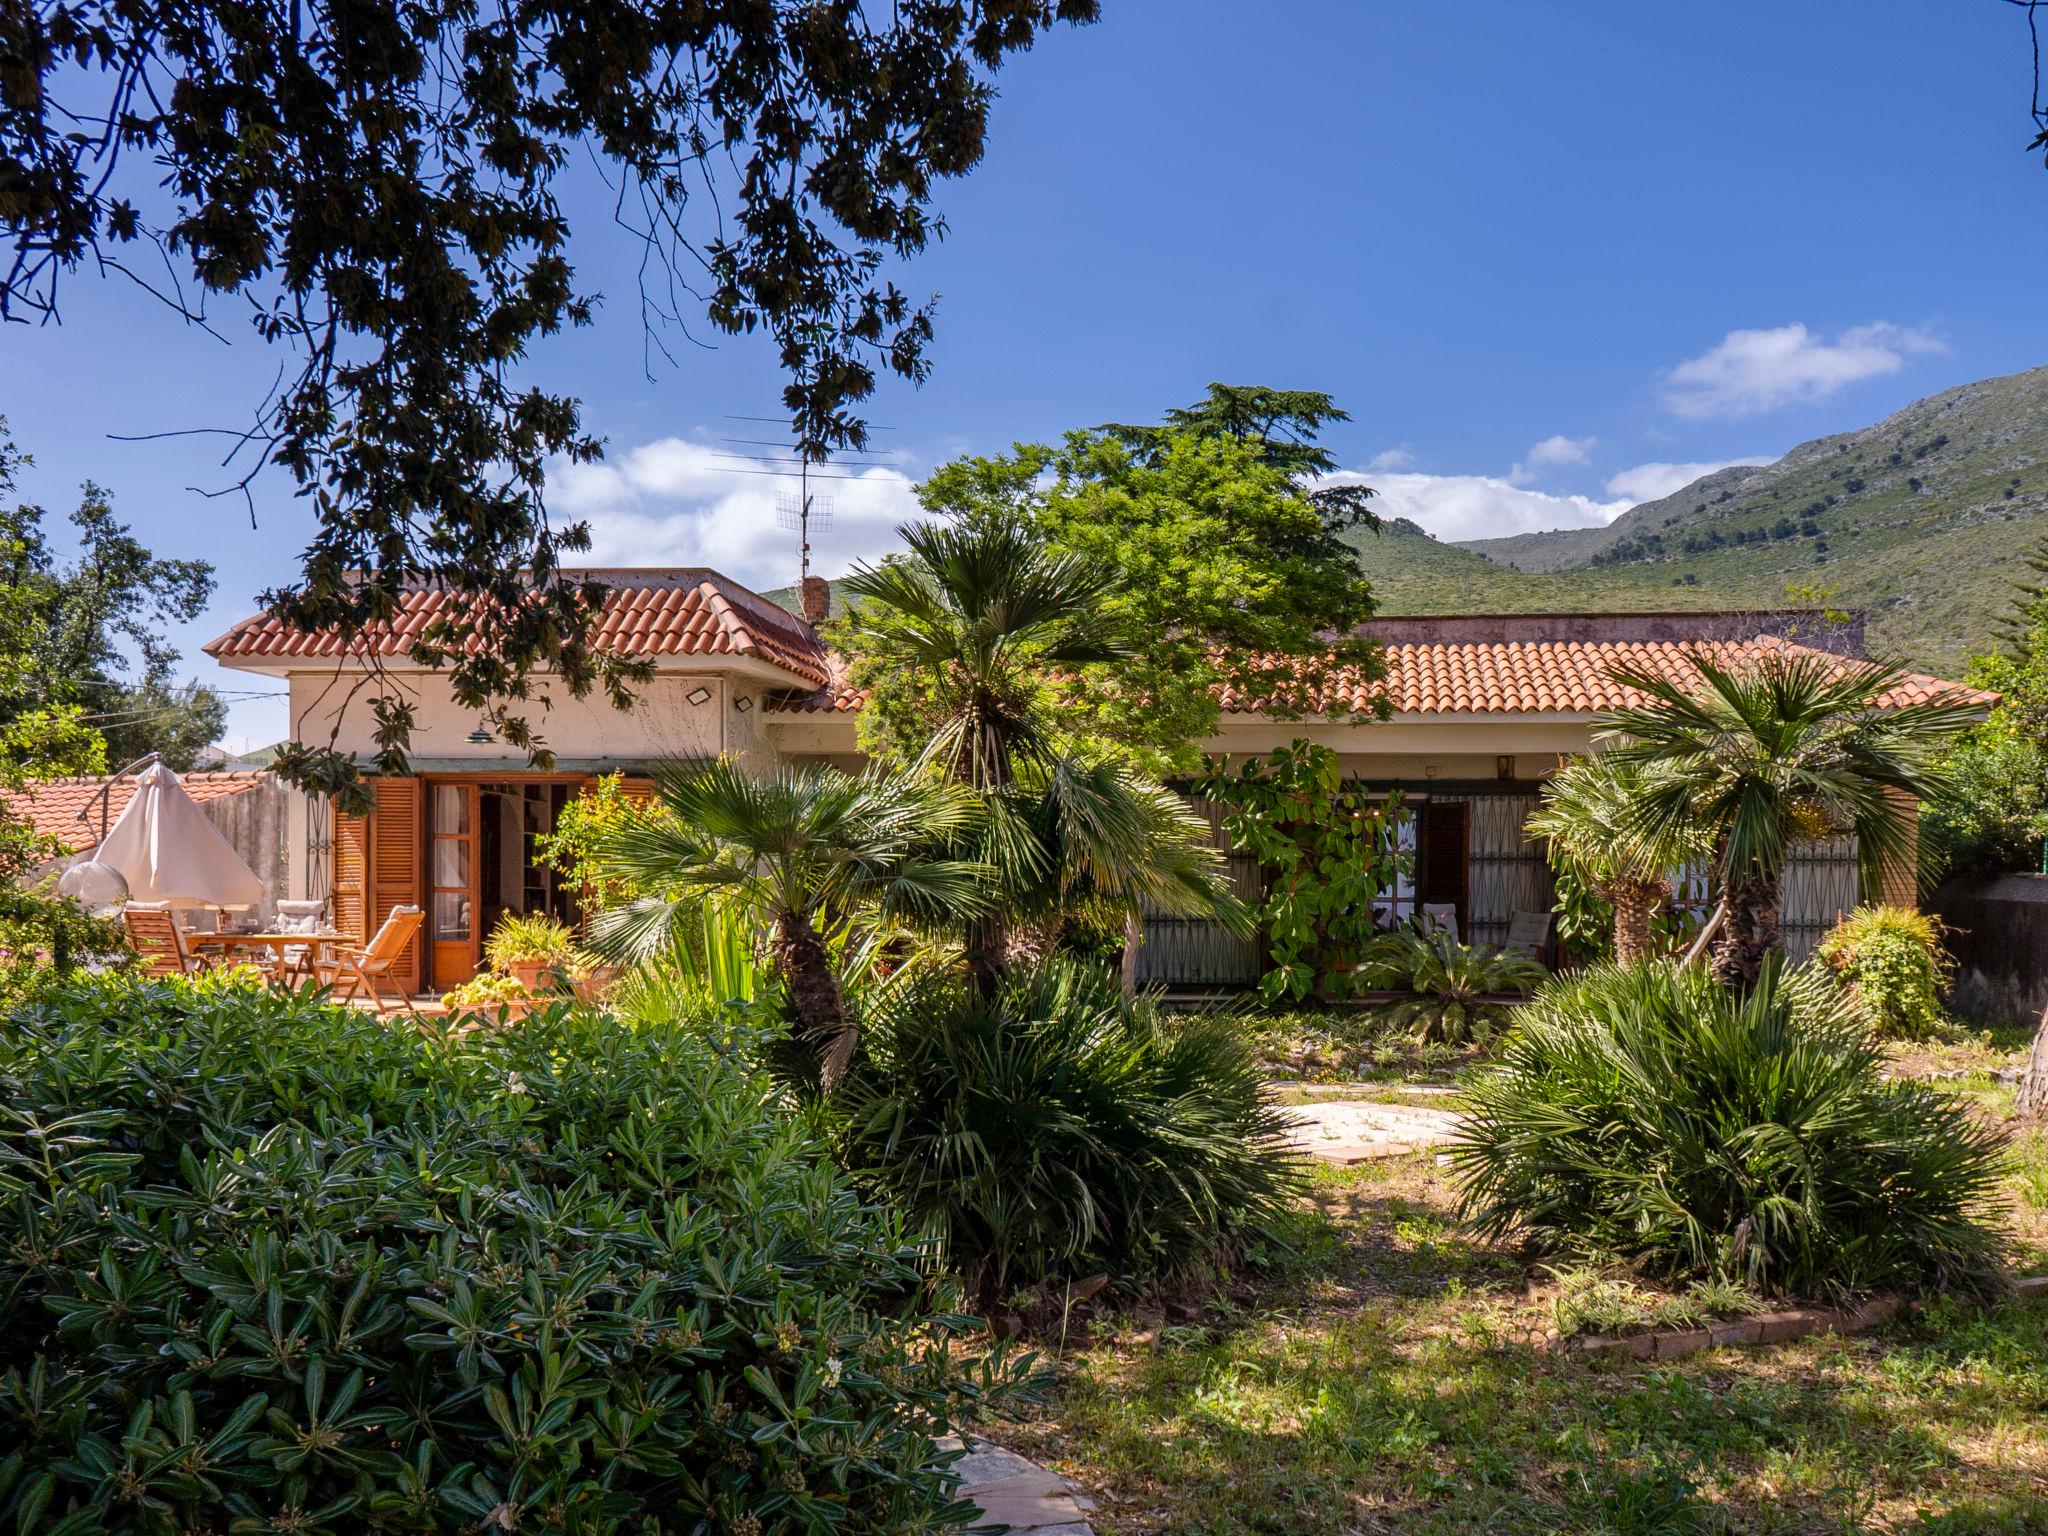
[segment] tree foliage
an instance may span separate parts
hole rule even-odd
[[[724,334],[766,333],[780,352],[796,448],[810,458],[866,441],[859,410],[882,370],[922,378],[933,312],[896,288],[889,270],[942,234],[934,185],[973,168],[984,148],[995,70],[1054,23],[1094,20],[1099,0],[925,0],[893,7],[728,0],[545,0],[495,7],[459,0],[173,5],[159,0],[70,0],[0,8],[0,318],[55,316],[64,276],[88,265],[133,276],[202,324],[227,299],[287,361],[241,446],[244,489],[267,462],[282,467],[317,518],[298,578],[265,596],[292,623],[356,636],[392,615],[406,585],[431,582],[467,598],[411,639],[412,661],[446,668],[458,701],[491,714],[505,739],[547,755],[519,708],[543,666],[570,692],[625,696],[639,669],[589,640],[597,585],[562,575],[563,557],[589,548],[588,528],[550,523],[542,494],[548,463],[598,457],[575,400],[535,380],[528,351],[538,339],[590,320],[597,297],[577,285],[561,176],[588,153],[616,185],[616,215],[650,245],[642,312],[681,323],[690,308]],[[280,771],[334,789],[352,768],[311,747],[279,758]],[[386,770],[400,768],[412,713],[389,699],[377,719]]]
[[[1337,754],[1327,747],[1299,740],[1262,757],[1215,764],[1200,788],[1227,808],[1223,824],[1233,850],[1254,858],[1265,873],[1265,890],[1253,914],[1267,949],[1268,967],[1258,986],[1268,1002],[1318,996],[1341,998],[1367,987],[1358,963],[1381,924],[1377,906],[1413,868],[1413,857],[1399,849],[1395,828],[1405,813],[1397,798],[1370,800],[1344,779]]]
[[[69,708],[69,719],[101,736],[105,758],[117,764],[156,750],[176,770],[191,768],[199,751],[216,740],[225,721],[225,704],[214,691],[173,678],[180,655],[165,638],[165,627],[200,615],[214,588],[213,567],[206,561],[162,558],[145,547],[116,517],[104,490],[88,480],[70,519],[78,552],[68,560],[58,556],[45,532],[45,509],[28,503],[0,504],[0,579],[9,607],[5,679],[0,681],[0,722],[26,721],[52,709]],[[10,493],[22,457],[15,452],[0,419],[0,498]]]
[[[1356,630],[1375,611],[1370,587],[1342,531],[1357,524],[1352,513],[1321,503],[1304,478],[1324,450],[1228,429],[1202,418],[1150,428],[1117,427],[1069,434],[1060,446],[1018,445],[1008,456],[970,457],[941,467],[918,488],[922,505],[939,516],[970,521],[1009,521],[1031,530],[1056,554],[1077,557],[1112,575],[1102,608],[1120,631],[1143,639],[1111,661],[1077,669],[1060,681],[1063,704],[1082,731],[1152,772],[1193,772],[1199,767],[1201,740],[1213,734],[1224,707],[1257,704],[1280,717],[1370,712],[1370,684],[1383,674],[1375,645]]]

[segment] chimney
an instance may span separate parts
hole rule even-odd
[[[800,585],[800,604],[802,616],[814,626],[825,622],[830,613],[830,585],[826,579],[815,575],[804,575]]]

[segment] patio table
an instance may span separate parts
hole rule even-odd
[[[299,933],[254,932],[250,933],[226,933],[192,934],[186,936],[187,947],[194,950],[214,948],[230,950],[240,945],[271,950],[278,968],[282,969],[286,949],[293,947],[315,947],[348,941],[352,936],[337,932]]]

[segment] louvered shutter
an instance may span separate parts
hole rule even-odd
[[[370,925],[372,930],[387,917],[393,906],[404,905],[424,907],[421,782],[416,778],[386,778],[372,780],[376,801],[370,849]],[[421,981],[420,936],[417,932],[394,967],[393,978],[408,992],[417,991]]]
[[[334,927],[358,946],[368,940],[367,906],[368,850],[371,824],[367,818],[336,813],[333,824],[331,905]]]

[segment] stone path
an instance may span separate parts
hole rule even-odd
[[[1336,1165],[1349,1165],[1380,1158],[1404,1155],[1449,1143],[1457,1127],[1458,1116],[1446,1110],[1364,1101],[1333,1100],[1284,1108],[1283,1112],[1293,1124],[1292,1143],[1304,1154]]]
[[[1062,1477],[1019,1455],[986,1442],[971,1442],[967,1453],[952,1468],[961,1479],[960,1496],[972,1500],[982,1511],[976,1527],[1004,1527],[1018,1536],[1093,1536],[1086,1514],[1094,1508],[1091,1500],[1073,1490]],[[960,1442],[948,1440],[948,1448]]]

